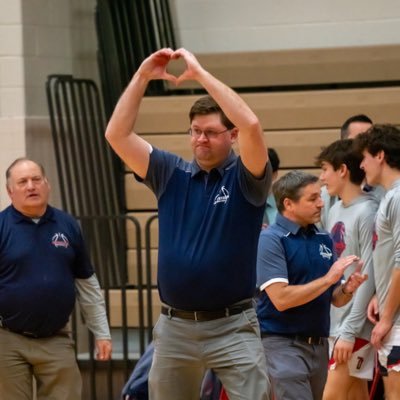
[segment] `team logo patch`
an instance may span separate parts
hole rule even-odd
[[[337,256],[340,257],[345,249],[346,247],[345,240],[345,226],[343,222],[339,221],[333,227],[331,231],[332,240],[333,240]]]
[[[320,244],[319,247],[319,252],[322,257],[322,258],[330,260],[331,259],[333,255],[331,249],[324,244]]]
[[[215,205],[219,203],[224,203],[226,204],[229,198],[229,191],[224,187],[226,186],[222,186],[217,195],[215,196],[213,205],[214,204]]]
[[[51,240],[51,244],[57,248],[60,247],[68,248],[69,246],[69,242],[66,236],[62,233],[59,232],[54,234]]]

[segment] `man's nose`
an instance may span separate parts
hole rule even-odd
[[[206,131],[201,131],[201,135],[199,136],[197,140],[202,141],[208,141],[208,137],[205,132]]]

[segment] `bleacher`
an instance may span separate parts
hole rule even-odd
[[[237,90],[259,117],[264,130],[266,145],[276,148],[281,160],[281,174],[293,169],[302,169],[318,174],[318,170],[314,164],[315,157],[322,147],[339,138],[339,127],[349,116],[360,113],[368,114],[376,123],[391,123],[400,125],[400,46],[378,46],[354,48],[301,50],[252,53],[204,54],[197,57],[203,66],[220,79]],[[189,125],[188,112],[192,104],[201,94],[201,89],[193,82],[188,82],[177,88],[171,88],[171,96],[144,97],[135,130],[153,145],[180,155],[189,161],[192,157],[187,132]],[[146,237],[145,227],[147,220],[157,214],[156,198],[145,186],[136,182],[128,168],[125,175],[126,199],[128,213],[139,220],[142,228],[142,238]],[[158,316],[160,304],[156,290],[156,268],[158,241],[157,218],[149,225],[148,260],[151,266],[153,324]],[[128,260],[131,284],[135,284],[137,248],[133,229],[128,228]],[[118,291],[111,295],[111,325],[118,325],[119,317],[112,312],[119,310]],[[137,302],[131,300],[128,305],[128,316],[137,315]],[[178,61],[170,70],[178,75],[183,67]],[[137,326],[137,319],[130,317],[129,326]],[[142,247],[143,260],[146,254]]]

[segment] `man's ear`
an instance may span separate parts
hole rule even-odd
[[[9,196],[10,196],[10,198],[12,193],[10,188],[7,184],[6,186],[6,190]]]
[[[44,179],[49,189],[50,190],[51,190],[51,186],[49,181],[48,180],[46,176]]]
[[[283,202],[284,210],[290,211],[292,207],[291,207],[293,203],[291,199],[287,198],[284,198]]]
[[[234,143],[237,141],[238,136],[238,132],[239,132],[238,128],[234,127],[235,128],[231,129],[230,133],[231,137],[231,142]]]
[[[375,157],[376,157],[378,161],[383,162],[385,159],[385,154],[384,150],[380,150]]]
[[[342,178],[344,178],[347,174],[349,171],[347,165],[343,163],[344,164],[341,164],[338,170],[339,170],[339,176]]]

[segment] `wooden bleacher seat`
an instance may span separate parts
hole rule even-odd
[[[400,80],[400,45],[380,45],[376,46],[368,46],[316,49],[282,50],[272,51],[196,54],[197,60],[209,71],[228,85],[237,89],[254,87],[258,88],[266,87],[333,84],[342,83],[380,82]],[[169,88],[173,90],[196,89],[201,88],[195,81],[183,82],[178,88],[170,84]],[[171,63],[169,71],[178,76],[183,70],[182,62]]]
[[[128,280],[129,284],[134,285],[138,285],[137,270],[137,249],[128,249],[127,256],[128,276]],[[157,264],[158,250],[154,248],[150,250],[151,254],[151,285],[156,286],[157,282]],[[146,272],[143,267],[143,284],[147,284]],[[146,255],[144,250],[142,248],[142,259],[144,264]],[[158,225],[155,225],[154,229],[155,229],[154,233],[158,235]],[[156,224],[156,220],[154,223]]]
[[[109,289],[109,322],[111,328],[122,326],[122,291],[118,289]],[[139,326],[139,306],[138,293],[137,289],[129,289],[126,291],[127,321],[127,326],[131,327],[135,327]],[[152,289],[152,307],[153,315],[157,317],[160,313],[161,306],[157,289]],[[144,325],[148,327],[147,314],[145,311],[144,316]],[[147,308],[147,298],[144,294],[143,299],[144,307]]]
[[[387,122],[398,123],[400,118],[399,108],[400,96],[400,87],[387,87],[383,88],[351,89],[340,89],[268,93],[244,93],[242,96],[259,118],[264,130],[334,129],[339,127],[348,116],[362,112],[368,115],[376,122]],[[200,97],[196,95],[178,96],[164,97],[147,97],[143,100],[136,126],[136,131],[141,134],[170,134],[185,133],[189,127],[188,112],[194,101]]]

